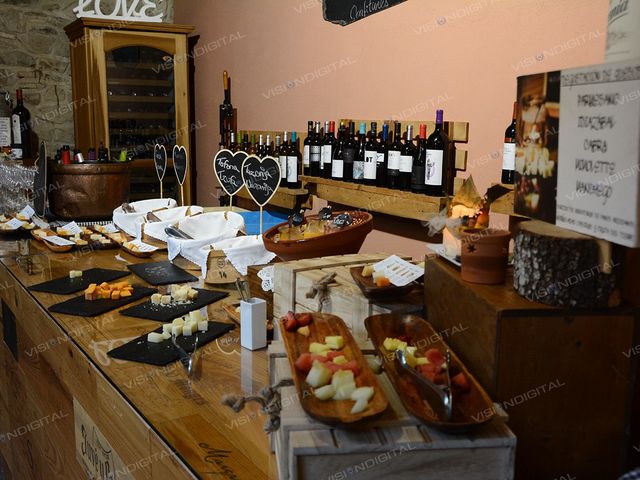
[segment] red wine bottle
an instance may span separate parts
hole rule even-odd
[[[305,139],[303,143],[303,160],[304,174],[309,176],[310,172],[310,143],[313,137],[314,121],[308,121],[307,137]]]
[[[11,147],[12,140],[11,129],[12,119],[11,121],[12,113],[10,96],[9,92],[5,92],[0,99],[0,151],[4,147]]]
[[[344,165],[343,178],[345,182],[353,182],[353,171],[358,145],[355,139],[355,123],[352,121],[349,122],[349,135],[344,147],[343,156]]]
[[[434,132],[428,137],[425,164],[425,194],[432,196],[445,196],[447,193],[447,172],[448,166],[446,153],[448,146],[446,136],[443,131],[443,110],[436,110],[436,122]]]
[[[354,160],[353,169],[353,183],[364,183],[364,167],[365,147],[367,139],[366,136],[366,125],[363,121],[360,124],[357,147],[356,156]]]
[[[250,148],[249,135],[246,133],[244,133],[242,141],[242,145],[241,149],[246,153],[248,152]]]
[[[322,140],[320,132],[320,122],[316,122],[314,132],[309,144],[309,156],[310,166],[309,175],[316,177],[320,177],[321,175],[322,161],[321,163],[322,145],[323,141]]]
[[[333,150],[336,144],[335,131],[335,121],[330,121],[325,123],[325,135],[323,141],[322,151],[323,175],[324,178],[332,178],[332,169],[331,165],[333,156]]]
[[[421,123],[419,133],[418,152],[413,165],[411,181],[411,190],[415,193],[424,193],[425,189],[425,181],[426,149],[426,125]]]
[[[378,144],[378,147],[376,161],[376,185],[382,187],[386,187],[387,177],[386,179],[387,169],[387,159],[388,147],[389,125],[385,123],[382,129],[382,136],[381,140]]]
[[[300,173],[303,168],[303,162],[298,145],[297,134],[294,130],[291,134],[291,142],[288,153],[287,162],[287,187],[293,189],[297,189],[301,188]]]
[[[408,191],[411,190],[411,180],[413,164],[416,154],[416,149],[413,143],[413,126],[408,124],[406,134],[406,139],[403,147],[401,151],[399,170],[400,170],[399,186],[400,190]]]
[[[363,183],[370,185],[376,185],[377,169],[378,146],[377,137],[377,122],[371,122],[371,129],[368,140],[365,144],[363,175]]]
[[[387,170],[387,187],[393,189],[400,189],[400,159],[403,146],[401,139],[401,123],[395,123],[394,134],[394,140],[388,151]]]
[[[516,124],[517,102],[514,101],[512,117],[512,121],[505,131],[505,136],[503,148],[503,159],[502,168],[501,183],[506,184],[513,184],[514,182],[516,145]]]
[[[22,89],[17,89],[16,94],[17,104],[12,113],[12,132],[13,136],[12,147],[12,156],[17,160],[31,157],[31,148],[30,146],[31,134],[30,111],[24,106]]]
[[[346,133],[345,128],[342,122],[339,128],[338,136],[338,140],[337,144],[334,149],[332,157],[331,170],[331,179],[336,180],[342,181],[344,176],[344,151],[346,140]]]
[[[280,183],[282,187],[287,187],[287,161],[289,149],[288,140],[288,132],[284,130],[283,135],[283,141],[279,148],[276,152],[278,157],[278,161],[280,166],[281,176],[281,181]],[[278,144],[280,140],[280,136],[276,136],[276,144]]]

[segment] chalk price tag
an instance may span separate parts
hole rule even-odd
[[[402,259],[396,255],[392,255],[386,259],[379,262],[373,265],[374,270],[381,273],[390,280],[391,283],[396,286],[405,286],[424,275],[424,269]]]

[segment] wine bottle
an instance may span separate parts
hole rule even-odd
[[[425,194],[432,196],[445,196],[448,190],[447,185],[446,173],[448,168],[446,152],[448,145],[447,139],[443,131],[443,110],[438,109],[436,112],[436,119],[435,130],[427,139],[425,166]]]
[[[99,143],[98,154],[98,162],[101,163],[108,163],[109,161],[109,155],[108,148],[104,147],[103,143],[101,142]]]
[[[371,130],[369,134],[369,137],[365,144],[363,175],[363,183],[370,185],[376,185],[377,165],[378,149],[379,147],[377,141],[377,122],[371,122]]]
[[[342,181],[344,173],[344,158],[345,138],[346,134],[344,125],[341,121],[341,124],[339,128],[337,145],[334,149],[332,157],[331,168],[331,179],[336,180]]]
[[[284,138],[282,143],[278,148],[277,152],[281,173],[281,180],[280,185],[283,187],[287,187],[287,164],[289,152],[288,137],[288,132],[285,130],[283,134]],[[280,140],[280,136],[276,136],[276,144],[278,144]]]
[[[263,151],[264,152],[263,157],[269,156],[273,156],[273,147],[271,141],[271,135],[266,135],[266,141],[264,146]]]
[[[301,188],[300,173],[303,169],[303,162],[298,145],[297,134],[294,130],[291,134],[291,142],[287,159],[287,187],[291,189],[297,189]]]
[[[12,156],[16,159],[31,158],[31,145],[30,147],[31,134],[30,113],[28,109],[24,106],[22,89],[16,89],[16,96],[17,104],[12,113],[12,132],[13,136],[12,149]]]
[[[415,159],[412,170],[411,185],[411,191],[415,193],[424,193],[425,187],[425,175],[426,153],[426,125],[421,123],[419,131],[419,139],[416,159]]]
[[[408,192],[411,188],[411,178],[414,159],[416,155],[416,149],[413,143],[413,125],[407,125],[406,138],[400,157],[400,189]]]
[[[308,121],[307,137],[305,139],[303,145],[303,158],[304,174],[309,176],[310,172],[310,144],[313,137],[314,123],[313,121]]]
[[[343,170],[343,177],[344,181],[351,182],[353,181],[353,176],[354,164],[358,145],[355,139],[355,123],[352,121],[349,122],[349,135],[344,147],[343,154],[343,159],[344,163]]]
[[[394,132],[394,142],[389,148],[388,152],[387,169],[387,187],[393,189],[400,189],[400,159],[403,146],[401,139],[401,123],[395,123]]]
[[[316,122],[315,125],[314,132],[309,145],[310,175],[316,177],[320,177],[322,172],[321,173],[322,164],[321,160],[322,146],[322,140],[320,132],[320,122]]]
[[[364,122],[360,122],[359,133],[357,143],[357,149],[356,154],[353,165],[353,183],[364,183],[364,172],[365,150],[365,146],[367,141],[366,130],[366,125]]]
[[[242,145],[242,151],[245,151],[243,152],[248,153],[250,146],[249,137],[247,133],[246,132],[243,136]]]
[[[258,155],[258,146],[256,140],[256,135],[252,133],[252,141],[251,139],[249,150],[246,152],[250,155]]]
[[[517,102],[514,101],[512,117],[512,121],[505,131],[505,137],[503,147],[503,157],[502,168],[501,183],[508,184],[513,184],[514,182],[516,145],[516,124]]]
[[[232,152],[234,152],[238,150],[238,146],[236,142],[236,139],[235,132],[232,131],[230,134],[230,139],[229,150]]]
[[[334,120],[329,122],[325,122],[325,134],[323,142],[322,151],[323,173],[324,178],[332,178],[332,169],[331,165],[333,156],[333,150],[336,144],[335,131],[335,124]]]
[[[385,123],[382,129],[382,138],[378,145],[376,162],[377,160],[376,170],[377,168],[376,177],[376,185],[382,187],[386,187],[387,177],[386,179],[387,167],[388,158],[387,160],[388,147],[389,125]]]
[[[11,147],[11,126],[12,122],[11,119],[12,113],[11,104],[11,100],[9,92],[5,92],[3,96],[0,100],[0,151],[5,147]]]

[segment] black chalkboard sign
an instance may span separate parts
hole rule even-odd
[[[159,181],[162,182],[166,172],[167,162],[167,154],[166,149],[164,145],[155,144],[154,149],[154,162],[157,175]]]
[[[244,183],[242,176],[242,166],[244,161],[247,157],[247,153],[241,151],[234,153],[226,149],[221,149],[216,155],[214,159],[214,172],[221,186],[226,193],[231,196],[235,195],[242,187]]]
[[[399,4],[407,0],[323,0],[323,10],[324,20],[344,26],[367,17],[383,10]]]
[[[187,152],[185,147],[181,146],[175,145],[173,151],[173,156],[174,168],[178,181],[181,186],[184,184],[186,177],[188,165],[187,158]]]
[[[254,201],[261,207],[267,204],[275,194],[280,182],[280,166],[279,161],[272,157],[268,156],[261,159],[254,155],[250,155],[244,161],[242,167],[242,177],[248,192]]]

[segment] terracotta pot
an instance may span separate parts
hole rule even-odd
[[[509,241],[512,235],[509,231],[492,229],[471,229],[462,233],[461,244],[461,278],[467,282],[482,284],[499,284],[504,282],[508,260]]]

